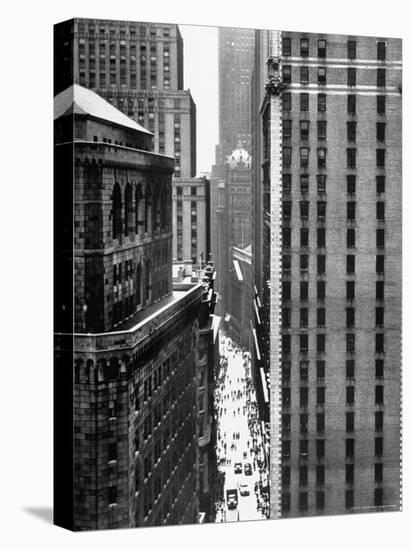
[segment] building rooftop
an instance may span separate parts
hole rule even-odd
[[[151,135],[153,134],[128,117],[97,94],[96,93],[77,84],[74,84],[55,96],[54,101],[54,120],[67,115],[72,114],[89,115],[96,118],[146,134]]]

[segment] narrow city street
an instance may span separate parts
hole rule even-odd
[[[268,512],[268,504],[266,495],[262,490],[267,484],[267,470],[263,460],[261,451],[262,439],[256,411],[256,401],[250,369],[250,353],[239,348],[230,337],[221,334],[220,346],[221,364],[221,372],[216,388],[216,401],[218,425],[218,443],[217,454],[220,473],[224,474],[223,499],[216,504],[217,509],[216,522],[227,522],[266,519]]]

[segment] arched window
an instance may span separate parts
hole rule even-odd
[[[140,235],[143,227],[143,200],[141,186],[140,184],[136,186],[135,197],[135,230],[136,234]]]
[[[133,218],[133,205],[132,188],[130,184],[131,183],[127,183],[125,191],[125,226],[124,224],[125,231],[125,235],[128,235],[133,232],[133,227],[134,223]]]
[[[145,218],[144,222],[145,232],[148,233],[152,233],[152,198],[151,189],[149,185],[147,185],[146,190],[145,211]]]
[[[105,375],[106,380],[113,380],[117,378],[119,373],[119,363],[117,357],[112,357],[106,366],[106,370]]]
[[[138,307],[141,303],[141,285],[142,281],[141,280],[142,276],[141,269],[141,264],[139,263],[137,267],[136,274],[136,295],[135,293],[136,299],[136,304]]]
[[[151,262],[149,259],[146,263],[145,284],[146,282],[145,300],[146,302],[151,300],[152,294],[152,271]]]
[[[113,190],[112,205],[112,227],[113,239],[118,238],[121,233],[122,229],[122,205],[121,192],[120,187],[118,183],[116,183]]]

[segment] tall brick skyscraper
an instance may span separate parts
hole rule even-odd
[[[269,32],[268,84],[261,109],[263,133],[262,150],[252,151],[253,156],[263,155],[261,178],[263,202],[263,284],[261,318],[270,321],[261,329],[260,350],[264,368],[270,371],[271,451],[271,516],[278,517],[400,509],[401,270],[401,41],[396,39],[299,33]]]

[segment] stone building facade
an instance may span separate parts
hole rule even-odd
[[[172,238],[171,231],[173,158],[151,153],[151,134],[91,91],[75,84],[55,97],[55,103],[56,234],[55,341],[55,424],[56,524],[78,530],[189,523],[196,523],[199,517],[198,368],[199,316],[205,291],[201,282],[195,281],[186,288],[172,288]]]
[[[262,182],[264,210],[264,280],[270,281],[270,291],[261,296],[263,316],[269,317],[269,355],[267,327],[261,346],[270,360],[271,458],[271,516],[280,517],[400,509],[401,283],[401,41],[396,39],[283,32],[270,35],[269,81],[262,107],[263,144]],[[280,403],[281,415],[275,413]]]

